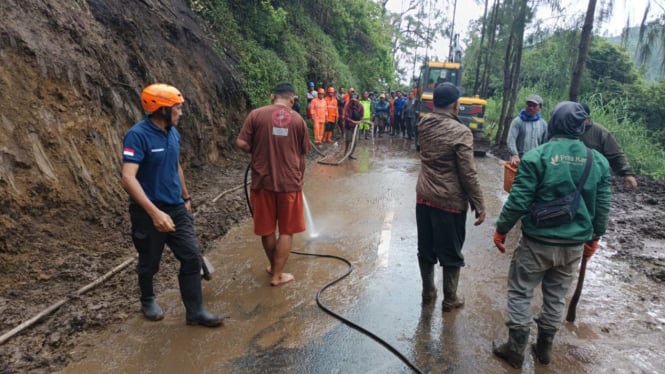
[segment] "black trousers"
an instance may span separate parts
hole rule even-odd
[[[186,208],[184,204],[172,205],[158,204],[159,208],[170,216],[176,227],[176,231],[167,233],[156,231],[151,218],[141,207],[131,203],[129,209],[131,221],[132,240],[138,253],[138,262],[136,270],[139,277],[146,276],[151,277],[158,272],[164,247],[166,244],[180,263],[179,275],[183,276],[200,273],[201,265],[199,244],[194,228],[194,220],[192,215]]]
[[[448,212],[422,204],[416,204],[416,216],[418,239],[418,257],[423,260],[433,263],[439,262],[441,266],[460,267],[465,265],[462,253],[462,248],[465,238],[466,212],[460,213],[454,213]]]

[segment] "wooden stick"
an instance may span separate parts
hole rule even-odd
[[[574,293],[572,297],[570,302],[569,307],[566,318],[567,322],[574,322],[576,317],[576,310],[581,294],[583,286],[585,275],[588,258],[583,256],[581,263],[578,279],[578,282]]]
[[[22,323],[13,329],[0,336],[0,345],[2,345],[12,337],[35,323],[61,306],[75,296],[79,296],[107,280],[114,275],[126,267],[134,261],[135,257],[133,256],[91,283],[77,290],[73,295],[69,295],[58,301],[42,311],[30,319]]]

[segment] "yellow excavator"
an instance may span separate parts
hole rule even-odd
[[[430,61],[421,66],[420,75],[415,90],[417,105],[417,111],[420,118],[430,115],[433,109],[433,89],[439,84],[446,82],[454,83],[458,88],[461,86],[462,68],[461,63],[457,62],[442,62]],[[489,151],[490,145],[490,138],[484,133],[485,111],[488,102],[477,95],[471,96],[464,96],[460,97],[460,108],[458,116],[463,123],[471,129],[474,139],[474,153],[483,157]],[[416,134],[416,147],[419,148],[417,133]],[[465,92],[462,88],[461,92]]]
[[[454,33],[455,18],[457,1],[455,0],[454,4],[450,35],[452,35],[448,59],[447,62],[427,61],[421,68],[414,92],[417,102],[416,109],[420,118],[430,115],[433,109],[433,90],[438,84],[449,82],[457,86],[462,94],[460,98],[460,108],[458,116],[463,123],[472,130],[474,142],[474,153],[482,157],[490,150],[490,138],[484,132],[485,110],[488,102],[477,95],[471,96],[465,96],[465,90],[461,88],[462,76],[462,51],[459,45],[459,34]],[[416,128],[416,149],[419,150],[418,136]]]

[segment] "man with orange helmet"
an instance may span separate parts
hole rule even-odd
[[[329,143],[333,143],[333,133],[337,119],[339,114],[338,107],[338,103],[334,87],[330,85],[327,89],[327,95],[325,99],[327,106],[327,117],[325,125],[325,130],[323,138],[323,142]]]
[[[129,195],[132,240],[138,253],[137,270],[142,314],[149,320],[158,321],[164,318],[163,309],[156,303],[153,287],[153,277],[158,271],[164,247],[167,243],[173,254],[181,263],[178,277],[181,296],[186,310],[186,324],[191,325],[203,325],[211,328],[221,325],[224,317],[208,312],[203,305],[201,282],[201,256],[191,211],[191,198],[186,186],[184,173],[179,160],[180,135],[175,126],[182,114],[183,96],[177,88],[166,84],[156,83],[148,86],[142,91],[141,100],[143,109],[149,113],[147,117],[130,128],[123,140],[122,186]]]
[[[323,140],[323,136],[324,128],[326,121],[328,109],[327,108],[327,104],[324,98],[325,92],[323,88],[319,88],[317,97],[312,100],[310,109],[312,118],[314,125],[313,129],[314,133],[314,144],[320,144]]]

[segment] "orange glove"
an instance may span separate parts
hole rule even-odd
[[[585,242],[583,246],[584,249],[583,256],[586,260],[589,260],[597,250],[599,245],[598,240],[592,240]]]
[[[502,234],[497,231],[495,231],[493,238],[494,243],[495,245],[501,253],[505,253],[505,247],[504,245],[506,237],[506,234]]]

